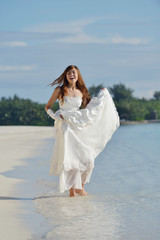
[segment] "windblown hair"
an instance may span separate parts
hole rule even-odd
[[[63,102],[64,98],[64,96],[66,93],[66,89],[69,85],[68,81],[66,76],[67,72],[74,68],[77,70],[78,75],[78,79],[76,83],[76,87],[80,90],[83,95],[82,102],[82,107],[86,107],[86,106],[89,102],[91,98],[87,88],[82,77],[78,67],[74,65],[69,65],[64,71],[55,81],[50,84],[52,86],[53,86],[57,84],[59,85],[56,87],[60,87],[61,90],[59,95],[59,99]]]

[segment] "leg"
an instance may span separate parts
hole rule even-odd
[[[81,174],[82,188],[83,189],[76,189],[76,191],[74,191],[82,196],[85,196],[89,194],[85,191],[84,187],[85,183],[89,182],[92,172],[93,168],[91,168],[93,167],[89,168]]]
[[[70,194],[70,197],[72,197],[76,196],[75,189],[75,188],[80,189],[81,189],[81,176],[79,171],[75,169],[76,170],[71,170],[67,171],[63,170],[60,175],[59,180],[59,186],[60,192],[66,192],[64,191],[69,190]]]

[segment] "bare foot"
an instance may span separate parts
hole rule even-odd
[[[75,192],[81,196],[87,196],[89,194],[83,189],[75,189]]]
[[[70,194],[70,197],[77,197],[77,195],[75,194]]]

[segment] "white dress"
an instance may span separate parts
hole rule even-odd
[[[59,175],[59,191],[63,192],[70,189],[71,187],[79,189],[82,189],[82,183],[87,183],[90,179],[94,165],[94,161],[97,156],[104,148],[107,143],[110,139],[112,135],[119,126],[119,117],[117,112],[113,101],[107,89],[101,89],[98,94],[97,97],[93,97],[86,107],[85,109],[79,109],[82,103],[81,97],[74,97],[64,96],[64,102],[59,102],[60,109],[55,113],[56,117],[54,129],[55,131],[55,141],[54,145],[53,154],[51,160],[50,174]],[[59,115],[60,113],[64,119],[60,118]]]

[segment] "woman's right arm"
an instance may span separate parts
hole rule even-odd
[[[52,106],[58,98],[59,94],[61,90],[60,87],[59,87],[55,88],[55,89],[51,97],[45,107],[45,110],[47,113],[48,109],[51,109]]]

